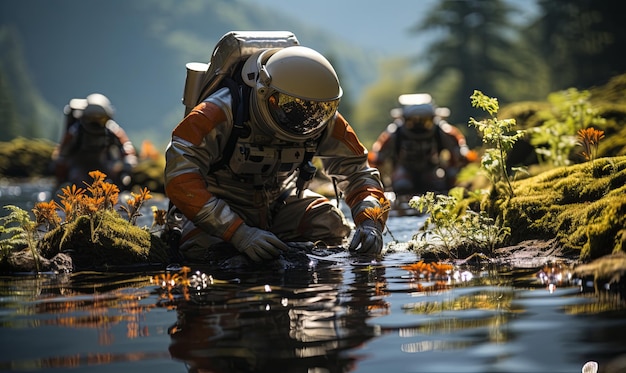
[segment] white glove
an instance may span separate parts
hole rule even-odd
[[[274,233],[242,224],[235,232],[231,238],[231,242],[237,250],[245,254],[254,261],[259,262],[263,260],[275,258],[279,256],[281,250],[288,250],[288,246],[274,235]]]
[[[382,250],[383,245],[382,228],[378,223],[370,219],[365,220],[357,227],[349,246],[349,251],[356,251],[361,254],[374,254],[378,255]]]

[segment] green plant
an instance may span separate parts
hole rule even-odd
[[[462,219],[462,231],[465,238],[475,246],[481,248],[489,254],[492,254],[499,245],[505,242],[510,235],[512,229],[502,225],[500,219],[495,220],[489,217],[485,211],[476,212],[467,208]]]
[[[436,194],[432,192],[428,192],[424,195],[420,196],[415,196],[409,201],[409,205],[422,213],[428,214],[423,227],[423,232],[416,234],[413,238],[419,241],[425,242],[427,246],[434,247],[431,240],[427,240],[427,238],[432,238],[436,241],[441,242],[441,246],[449,256],[453,256],[453,249],[459,242],[458,240],[462,232],[459,231],[460,224],[460,215],[456,208],[458,200],[453,195],[448,195]]]
[[[36,222],[32,221],[28,212],[14,205],[8,205],[3,207],[10,211],[10,215],[0,218],[4,223],[0,226],[0,236],[7,235],[8,237],[0,240],[0,246],[2,254],[5,258],[11,252],[21,249],[25,247],[29,249],[33,256],[37,270],[39,271],[39,256],[37,247],[37,243],[39,239]]]
[[[535,148],[541,162],[549,163],[555,166],[563,166],[571,164],[569,156],[577,144],[576,131],[594,125],[598,126],[605,124],[605,119],[601,117],[589,101],[590,91],[579,91],[574,88],[553,93],[548,96],[548,102],[552,105],[553,109],[550,117],[544,121],[542,125],[529,130],[531,135],[530,142]]]
[[[477,252],[492,254],[497,246],[502,243],[510,234],[510,228],[501,226],[499,221],[495,221],[483,211],[477,212],[467,208],[462,208],[460,204],[463,198],[462,190],[458,187],[450,191],[449,195],[438,195],[430,191],[422,196],[415,196],[409,201],[409,205],[420,212],[428,214],[423,227],[423,232],[415,235],[414,239],[423,243],[426,248],[437,248],[432,242],[440,242],[442,248],[448,256],[456,257],[455,248],[465,244],[470,243]]]
[[[489,178],[494,185],[503,180],[506,184],[509,196],[513,196],[514,192],[510,182],[506,164],[507,155],[517,140],[523,136],[524,132],[520,130],[511,132],[516,123],[514,119],[506,119],[500,120],[496,117],[499,107],[497,98],[492,98],[485,95],[476,89],[471,97],[472,106],[485,110],[491,117],[480,121],[470,117],[469,125],[476,127],[481,134],[483,143],[493,145],[493,148],[488,148],[485,152],[481,160],[481,165],[487,173]]]
[[[13,251],[28,247],[33,254],[38,271],[40,267],[38,260],[41,252],[58,252],[68,236],[83,244],[88,240],[88,246],[96,245],[102,237],[109,244],[113,242],[118,246],[131,247],[139,241],[137,233],[121,239],[118,234],[112,238],[111,232],[120,232],[124,230],[112,226],[120,220],[128,230],[135,225],[137,217],[141,215],[139,211],[145,201],[152,198],[148,189],[144,188],[139,194],[131,193],[132,197],[126,202],[128,206],[120,206],[128,215],[127,222],[113,209],[118,205],[119,187],[105,181],[107,175],[99,171],[93,171],[88,174],[94,179],[91,184],[85,183],[86,188],[80,188],[75,185],[64,187],[59,195],[59,204],[53,201],[37,203],[32,211],[35,219],[31,219],[28,212],[15,206],[4,206],[12,212],[7,216],[0,219],[4,224],[0,226],[0,237],[7,235],[9,236],[0,240],[0,253],[4,258]],[[152,210],[154,221],[152,228],[165,224],[165,210],[154,208]],[[87,219],[90,232],[87,240],[72,234],[77,231],[79,236],[86,236],[79,224]],[[64,220],[59,216],[58,211],[63,212]]]

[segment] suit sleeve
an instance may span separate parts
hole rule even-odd
[[[228,204],[208,191],[205,176],[209,173],[211,165],[217,160],[222,152],[224,144],[230,133],[227,129],[229,127],[226,112],[214,103],[203,102],[193,109],[173,131],[171,141],[166,151],[165,182],[165,192],[172,203],[180,209],[183,214],[197,226],[213,235],[229,240],[236,229],[242,224],[243,220],[231,210]]]
[[[379,171],[368,164],[368,154],[367,150],[360,141],[352,128],[341,114],[337,114],[334,122],[329,127],[323,138],[318,151],[318,155],[322,160],[326,173],[331,177],[337,180],[339,189],[344,192],[346,202],[350,208],[354,222],[358,225],[368,218],[367,209],[382,208],[383,204],[387,203]],[[386,212],[381,218],[382,226],[386,223],[387,215]]]

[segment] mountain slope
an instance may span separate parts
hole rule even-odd
[[[110,0],[106,2],[87,0],[31,1],[7,0],[0,3],[0,24],[14,27],[22,41],[23,56],[26,62],[23,67],[32,78],[34,95],[40,94],[58,112],[41,122],[60,121],[62,107],[72,98],[100,92],[110,97],[117,110],[116,118],[128,131],[133,141],[138,144],[144,137],[163,145],[168,141],[171,130],[181,118],[183,111],[181,101],[185,77],[185,63],[192,61],[207,62],[215,44],[223,34],[231,30],[289,30],[295,27],[293,19],[259,7],[255,7],[238,0],[195,0],[182,2],[174,0]],[[333,61],[340,75],[346,92],[358,92],[375,77],[371,72],[376,70],[377,58],[317,30],[312,29],[297,33],[301,43],[319,50]],[[22,108],[32,100],[31,95],[17,92],[29,89],[28,85],[16,81],[12,89],[17,106]]]

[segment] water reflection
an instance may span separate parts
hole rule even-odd
[[[384,299],[384,268],[380,266],[356,266],[347,275],[341,268],[321,272],[315,271],[298,275],[296,281],[279,281],[283,283],[299,284],[295,286],[271,284],[244,288],[234,288],[230,285],[213,286],[207,293],[199,292],[177,306],[177,321],[169,330],[171,341],[169,350],[174,358],[185,362],[189,372],[307,372],[317,371],[330,372],[350,372],[361,357],[352,350],[379,334],[377,327],[368,324],[367,320],[374,315],[387,312],[387,305]]]
[[[149,274],[81,273],[58,276],[0,276],[0,371],[29,371],[90,370],[96,365],[99,371],[169,372],[185,370],[191,372],[357,372],[452,371],[483,372],[578,371],[587,360],[599,361],[600,372],[620,371],[624,366],[619,359],[626,356],[624,302],[618,293],[584,293],[576,282],[556,281],[567,276],[544,276],[540,273],[557,273],[550,268],[516,269],[421,263],[410,255],[394,255],[379,263],[328,262],[307,269],[276,272],[219,273],[205,269],[161,271]]]
[[[128,351],[115,353],[102,351],[94,346],[113,346],[120,343],[120,337],[130,340],[150,336],[149,328],[144,322],[147,313],[155,308],[155,304],[143,301],[150,296],[150,277],[133,274],[119,274],[78,273],[73,275],[51,276],[47,275],[4,277],[0,279],[0,326],[3,331],[0,341],[4,359],[0,359],[0,371],[28,371],[53,368],[71,368],[134,361],[164,356],[163,352]],[[95,330],[95,339],[81,337],[71,340],[63,337],[63,330],[84,330],[90,335]],[[64,347],[66,343],[75,346],[70,354]],[[86,354],[80,351],[86,346],[92,347]],[[10,361],[1,361],[9,357]]]

